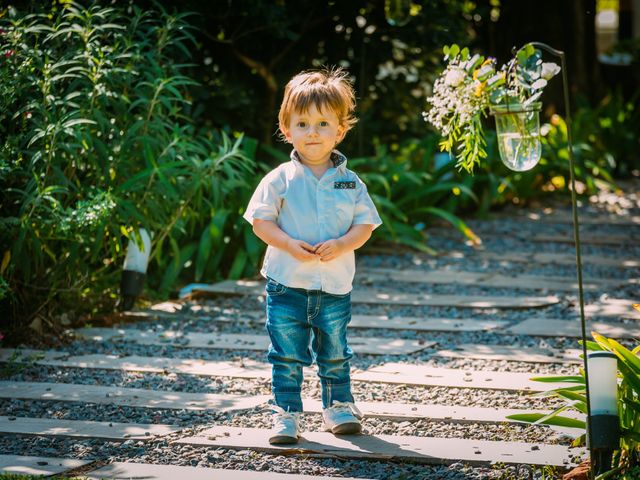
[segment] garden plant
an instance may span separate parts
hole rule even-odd
[[[424,117],[444,136],[440,149],[450,152],[454,149],[459,168],[472,172],[474,167],[487,157],[485,136],[482,121],[489,109],[503,113],[510,110],[528,113],[527,117],[536,118],[541,105],[537,102],[549,80],[561,70],[555,63],[543,63],[541,52],[530,44],[520,50],[513,59],[498,69],[494,58],[486,58],[479,54],[472,55],[467,47],[461,48],[455,44],[442,48],[448,65],[434,84],[434,94],[426,100],[432,105]],[[501,152],[512,150],[532,150],[538,142],[524,131],[515,138],[499,139]],[[527,152],[525,157],[536,157],[533,152]],[[524,125],[514,122],[516,127],[523,129]]]
[[[618,362],[618,414],[620,421],[620,445],[613,457],[612,470],[598,476],[598,480],[613,478],[626,480],[636,478],[640,475],[640,357],[640,345],[630,350],[615,340],[592,332],[593,341],[587,341],[587,349],[593,351],[607,351],[616,355]],[[586,416],[587,410],[584,369],[580,369],[580,375],[564,376],[535,377],[531,380],[552,383],[572,383],[576,386],[557,388],[553,388],[537,395],[557,397],[564,401],[563,405],[548,414],[536,413],[510,414],[509,419],[532,423],[586,429],[586,421],[568,415],[564,412],[573,411]],[[582,434],[574,440],[574,445],[585,445],[586,434]]]
[[[113,306],[125,241],[141,226],[153,233],[151,287],[166,294],[183,268],[196,264],[196,278],[220,269],[240,275],[243,266],[227,264],[240,249],[250,256],[255,249],[249,236],[245,241],[229,215],[243,203],[242,195],[230,196],[229,192],[242,192],[254,168],[252,143],[214,130],[199,130],[190,119],[189,88],[195,83],[185,73],[193,39],[185,14],[170,14],[158,8],[144,11],[133,4],[126,8],[93,6],[86,8],[69,1],[44,13],[23,15],[12,9],[1,19],[0,106],[0,200],[3,212],[0,222],[1,272],[0,297],[13,318],[27,323],[51,321],[50,308],[66,305],[71,313],[81,309],[79,299],[92,298],[90,310]]]

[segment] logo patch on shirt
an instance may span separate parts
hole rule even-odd
[[[355,189],[356,187],[355,181],[338,181],[334,182],[334,189]]]

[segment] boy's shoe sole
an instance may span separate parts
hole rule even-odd
[[[334,434],[346,435],[347,434],[357,434],[362,431],[362,427],[361,423],[357,422],[342,423],[344,424],[335,425],[331,428],[328,428],[325,430],[330,431]]]
[[[275,435],[269,438],[269,443],[273,445],[279,445],[294,444],[298,442],[298,437],[294,437],[286,435]]]

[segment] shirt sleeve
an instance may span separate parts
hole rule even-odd
[[[269,173],[261,181],[254,192],[244,213],[243,218],[253,225],[254,219],[276,221],[280,212],[282,202],[284,187],[284,183],[278,174]]]
[[[352,225],[365,224],[373,225],[373,229],[374,229],[381,225],[382,221],[372,200],[368,193],[366,185],[360,178],[356,176],[356,183],[358,191],[357,194],[354,219],[353,220]]]

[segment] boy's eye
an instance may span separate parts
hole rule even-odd
[[[330,124],[326,121],[321,121],[320,124],[320,126],[325,127],[329,125]]]
[[[306,122],[302,121],[300,122],[298,122],[297,126],[301,128],[305,128],[307,126]]]

